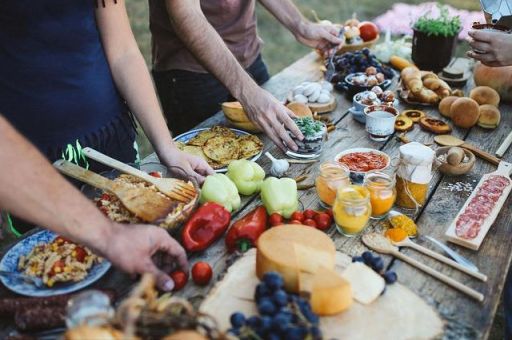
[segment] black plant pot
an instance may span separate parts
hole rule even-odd
[[[438,72],[448,65],[454,53],[457,35],[448,37],[440,36],[430,36],[420,31],[414,30],[412,46],[412,61],[422,70],[427,70],[435,72]]]

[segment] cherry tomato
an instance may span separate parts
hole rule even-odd
[[[65,265],[65,262],[62,260],[57,260],[53,265],[48,275],[51,277],[59,273],[62,273],[64,269]]]
[[[326,230],[331,226],[332,220],[330,216],[326,213],[319,213],[314,219],[317,225],[317,228],[321,230]]]
[[[378,28],[374,23],[366,21],[367,22],[361,22],[358,27],[360,32],[360,36],[363,41],[369,41],[373,40],[377,37],[379,33],[379,29]]]
[[[209,264],[205,262],[196,262],[192,268],[192,277],[194,281],[197,285],[203,286],[208,284],[211,279],[213,274],[211,268]]]
[[[53,242],[58,243],[56,244],[61,245],[65,243],[73,243],[72,241],[65,237],[61,236],[57,236],[54,240]]]
[[[284,218],[278,213],[272,213],[269,218],[269,222],[271,226],[275,226],[283,224],[284,220]]]
[[[154,172],[149,172],[149,175],[155,177],[160,178],[162,177],[160,173],[156,171],[152,171]]]
[[[312,219],[317,215],[317,211],[316,213],[315,211],[311,209],[308,209],[304,211],[304,218],[307,219]]]
[[[174,282],[175,285],[173,291],[177,291],[182,289],[186,284],[188,280],[188,275],[184,272],[180,270],[176,270],[170,274],[170,276]]]
[[[332,208],[330,208],[324,211],[324,212],[328,214],[332,219],[333,217],[333,213]]]
[[[302,222],[303,221],[305,217],[304,218],[304,213],[300,211],[296,211],[291,215],[290,219]]]
[[[301,225],[304,223],[298,220],[291,220],[290,219],[289,224],[297,224]]]
[[[104,200],[109,201],[111,200],[111,196],[109,194],[103,193],[100,198],[100,200]]]
[[[80,246],[76,246],[72,253],[72,254],[76,259],[76,260],[80,262],[84,262],[87,255],[87,254],[86,250],[82,247]]]
[[[317,222],[316,224],[315,220],[311,219],[305,219],[303,222],[304,225],[310,226],[316,228],[317,228]]]

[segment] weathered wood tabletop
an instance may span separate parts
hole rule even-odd
[[[506,202],[496,221],[484,241],[479,251],[472,251],[452,244],[448,245],[475,263],[488,278],[488,282],[483,283],[412,250],[401,250],[420,261],[481,292],[486,296],[483,303],[476,302],[455,290],[400,261],[385,257],[387,267],[396,271],[400,282],[415,292],[435,308],[446,322],[444,338],[487,339],[499,303],[512,256],[512,219],[512,195]],[[449,177],[436,173],[430,184],[428,203],[416,216],[420,234],[442,239],[445,231],[470,194],[468,191],[450,191],[450,184],[467,183],[474,187],[483,174],[494,171],[496,167],[478,158],[476,165],[469,174],[458,177]],[[309,173],[307,182],[312,183],[318,172],[318,165],[323,161],[332,160],[338,152],[354,147],[369,147],[381,150],[397,159],[400,142],[394,137],[383,143],[371,141],[368,137],[363,125],[355,121],[347,111],[351,105],[351,100],[340,93],[336,93],[338,104],[337,109],[328,115],[337,128],[330,133],[319,163],[305,165],[293,164],[287,174],[292,178],[304,173]],[[304,81],[322,79],[321,64],[315,53],[310,53],[270,79],[264,87],[281,100],[285,99],[290,89]],[[214,278],[208,287],[200,287],[190,284],[176,295],[190,299],[197,306],[233,260],[226,252],[223,238],[201,254],[189,256],[191,264],[200,260],[209,262],[214,272]],[[453,134],[493,154],[512,127],[512,106],[501,104],[502,120],[497,130],[485,131],[478,127],[467,130],[454,128]],[[366,250],[359,237],[347,238],[332,228],[329,232],[339,251],[353,256]],[[111,270],[95,287],[112,287],[124,295],[135,281],[115,270]],[[304,208],[320,208],[314,188],[299,192],[299,198]],[[260,203],[259,196],[243,198],[241,209],[234,214],[233,221],[243,215]],[[432,143],[434,135],[423,131],[417,126],[407,136],[412,141]],[[274,146],[268,137],[261,135],[265,145],[264,151],[269,151],[275,156],[284,157],[283,153]],[[203,127],[226,123],[221,112],[199,125]],[[12,323],[7,320],[0,320],[0,334],[2,338],[13,330]],[[429,115],[443,119],[435,108],[419,107]],[[271,163],[263,156],[258,162],[268,173]],[[366,232],[381,228],[380,223],[374,223],[367,228]],[[512,163],[512,148],[502,158]],[[11,295],[3,286],[0,290],[0,296]],[[433,247],[419,237],[417,242],[428,247]],[[400,110],[414,108],[407,105],[400,104]],[[151,155],[145,161],[155,160],[156,156]],[[465,91],[472,88],[472,84],[468,84]]]

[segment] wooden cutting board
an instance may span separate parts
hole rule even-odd
[[[396,283],[392,285],[388,285],[384,294],[370,305],[364,305],[354,302],[350,309],[337,315],[321,318],[321,327],[325,339],[391,339],[395,340],[404,339],[431,339],[443,333],[443,322],[432,307],[403,285]],[[256,305],[253,299],[255,288],[259,281],[256,276],[255,272],[256,250],[252,249],[230,267],[222,280],[218,282],[200,306],[200,311],[213,315],[219,324],[220,329],[224,331],[230,328],[229,317],[234,311],[239,311],[249,316],[257,315]],[[340,274],[351,262],[351,257],[337,251],[336,260],[336,269]]]
[[[493,172],[483,175],[476,187],[466,201],[464,205],[459,212],[448,228],[445,234],[446,239],[449,241],[473,250],[478,250],[482,243],[485,237],[498,215],[512,189],[512,181],[509,179],[512,172],[512,164],[503,161],[500,162],[497,170]],[[499,198],[495,203],[491,212],[484,220],[476,237],[472,239],[466,239],[459,237],[456,233],[456,223],[459,217],[464,211],[485,181],[492,176],[502,176],[508,179],[509,183],[505,188]]]

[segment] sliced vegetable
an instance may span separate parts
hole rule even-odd
[[[236,160],[231,162],[228,167],[227,176],[233,181],[237,188],[239,193],[243,195],[251,195],[260,191],[263,180],[265,176],[265,173],[261,166],[255,162],[243,159],[241,160]]]
[[[271,214],[276,212],[289,219],[291,215],[297,209],[298,203],[297,184],[292,178],[283,178],[279,179],[274,177],[268,177],[263,183],[261,189],[261,198],[267,210],[268,214]]]
[[[201,203],[210,202],[215,202],[225,207],[230,212],[236,210],[240,207],[241,201],[236,185],[225,175],[218,173],[207,177],[202,187],[200,201]]]
[[[244,252],[250,248],[255,246],[256,242],[259,237],[267,228],[267,214],[265,209],[263,206],[259,206],[237,221],[232,225],[227,234],[225,240],[226,246],[229,252],[233,252],[237,250]]]
[[[182,231],[182,243],[186,251],[195,252],[204,250],[222,235],[228,228],[231,218],[230,212],[223,207],[223,206],[213,202],[208,202],[201,206],[192,216],[186,224]]]

